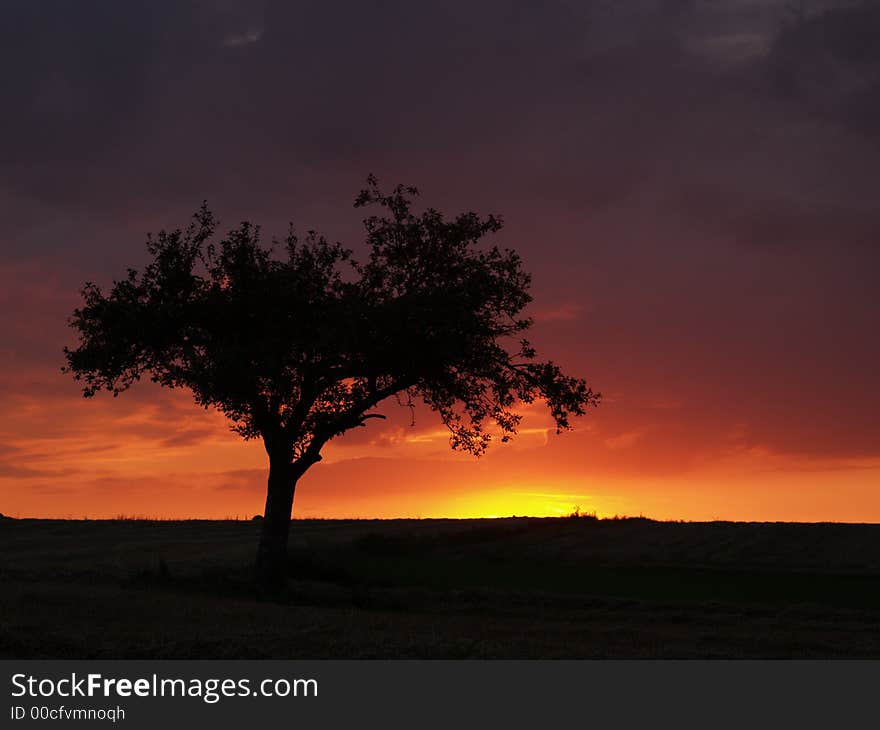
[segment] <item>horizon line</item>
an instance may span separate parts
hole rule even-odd
[[[454,521],[521,520],[557,520],[595,522],[617,522],[638,520],[666,524],[714,524],[727,523],[731,524],[800,525],[835,525],[880,526],[880,522],[825,520],[743,520],[716,518],[710,519],[666,519],[654,518],[643,515],[617,515],[601,516],[581,513],[564,515],[503,515],[456,517],[432,517],[410,516],[386,517],[341,517],[293,516],[291,522],[321,521],[326,522],[378,522],[417,521],[421,522],[440,521],[450,522]],[[16,516],[0,513],[0,524],[4,521],[89,522],[237,522],[251,523],[262,521],[263,515],[255,515],[251,517],[231,516],[221,517],[166,517],[139,515],[121,515],[114,517],[96,517],[82,516],[50,517]]]

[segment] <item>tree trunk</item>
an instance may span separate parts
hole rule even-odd
[[[287,459],[274,459],[270,457],[270,464],[266,503],[256,561],[256,578],[261,588],[272,590],[282,587],[285,581],[287,569],[287,549],[294,493],[297,479],[294,468]]]

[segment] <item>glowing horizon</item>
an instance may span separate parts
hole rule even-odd
[[[496,444],[480,460],[448,450],[448,434],[427,411],[420,411],[414,427],[394,405],[384,409],[390,419],[329,444],[323,463],[315,466],[298,485],[293,517],[330,519],[538,517],[567,516],[576,509],[602,517],[641,516],[661,520],[706,520],[880,522],[880,461],[871,459],[802,459],[736,443],[723,455],[713,455],[672,474],[633,471],[633,453],[644,459],[652,457],[649,440],[625,433],[608,436],[600,414],[576,420],[573,431],[556,436],[538,403],[521,409],[525,416],[520,435],[510,444]],[[71,421],[48,426],[53,419],[36,405],[19,402],[19,414],[30,414],[34,434],[6,438],[7,449],[41,468],[0,475],[0,484],[20,487],[4,490],[1,512],[13,517],[113,519],[121,515],[177,519],[217,519],[263,513],[267,460],[260,441],[244,442],[228,430],[222,416],[196,407],[185,393],[167,393],[156,386],[141,385],[128,397],[81,400],[73,386],[62,399]]]

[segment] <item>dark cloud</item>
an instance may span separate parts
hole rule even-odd
[[[827,10],[791,20],[776,37],[767,57],[766,65],[777,93],[802,105],[805,109],[852,127],[871,136],[880,134],[880,47],[876,40],[880,34],[880,6],[868,3],[859,3]]]
[[[0,479],[21,479],[48,478],[55,478],[59,479],[65,477],[81,473],[80,470],[72,469],[41,469],[4,463],[0,463]]]
[[[709,231],[718,236],[728,236],[733,240],[744,245],[802,251],[807,248],[823,247],[827,250],[834,250],[839,246],[854,246],[862,249],[865,256],[874,256],[878,250],[877,244],[880,239],[880,209],[866,205],[819,202],[785,197],[786,191],[779,191],[779,197],[761,198],[732,190],[717,189],[710,186],[692,186],[682,191],[678,202],[684,215],[699,221]]]
[[[186,447],[196,445],[216,436],[216,429],[206,428],[191,428],[180,430],[159,440],[159,445],[163,447]]]

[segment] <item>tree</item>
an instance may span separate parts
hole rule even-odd
[[[451,448],[482,455],[495,433],[505,442],[518,430],[517,404],[544,399],[559,431],[570,428],[570,421],[600,399],[583,380],[566,376],[554,362],[538,362],[534,348],[521,335],[532,323],[521,313],[530,300],[530,278],[515,251],[478,245],[503,225],[500,218],[467,212],[449,220],[434,208],[412,212],[417,189],[399,186],[386,196],[371,175],[354,206],[374,206],[382,213],[364,219],[369,256],[360,264],[350,251],[311,231],[301,240],[291,228],[284,240],[265,247],[259,227],[246,221],[217,241],[217,222],[205,203],[187,228],[148,236],[147,247],[152,260],[141,273],[132,269],[105,294],[95,283],[85,283],[82,303],[69,322],[80,338],[76,349],[65,348],[66,371],[81,382],[85,398],[105,390],[116,396],[144,376],[165,387],[190,389],[198,405],[219,409],[243,438],[263,440],[269,461],[267,496],[256,562],[257,579],[270,586],[283,580],[295,484],[321,457],[321,450],[332,438],[381,416],[374,408],[392,396],[411,406],[417,399],[437,413],[451,432]]]

